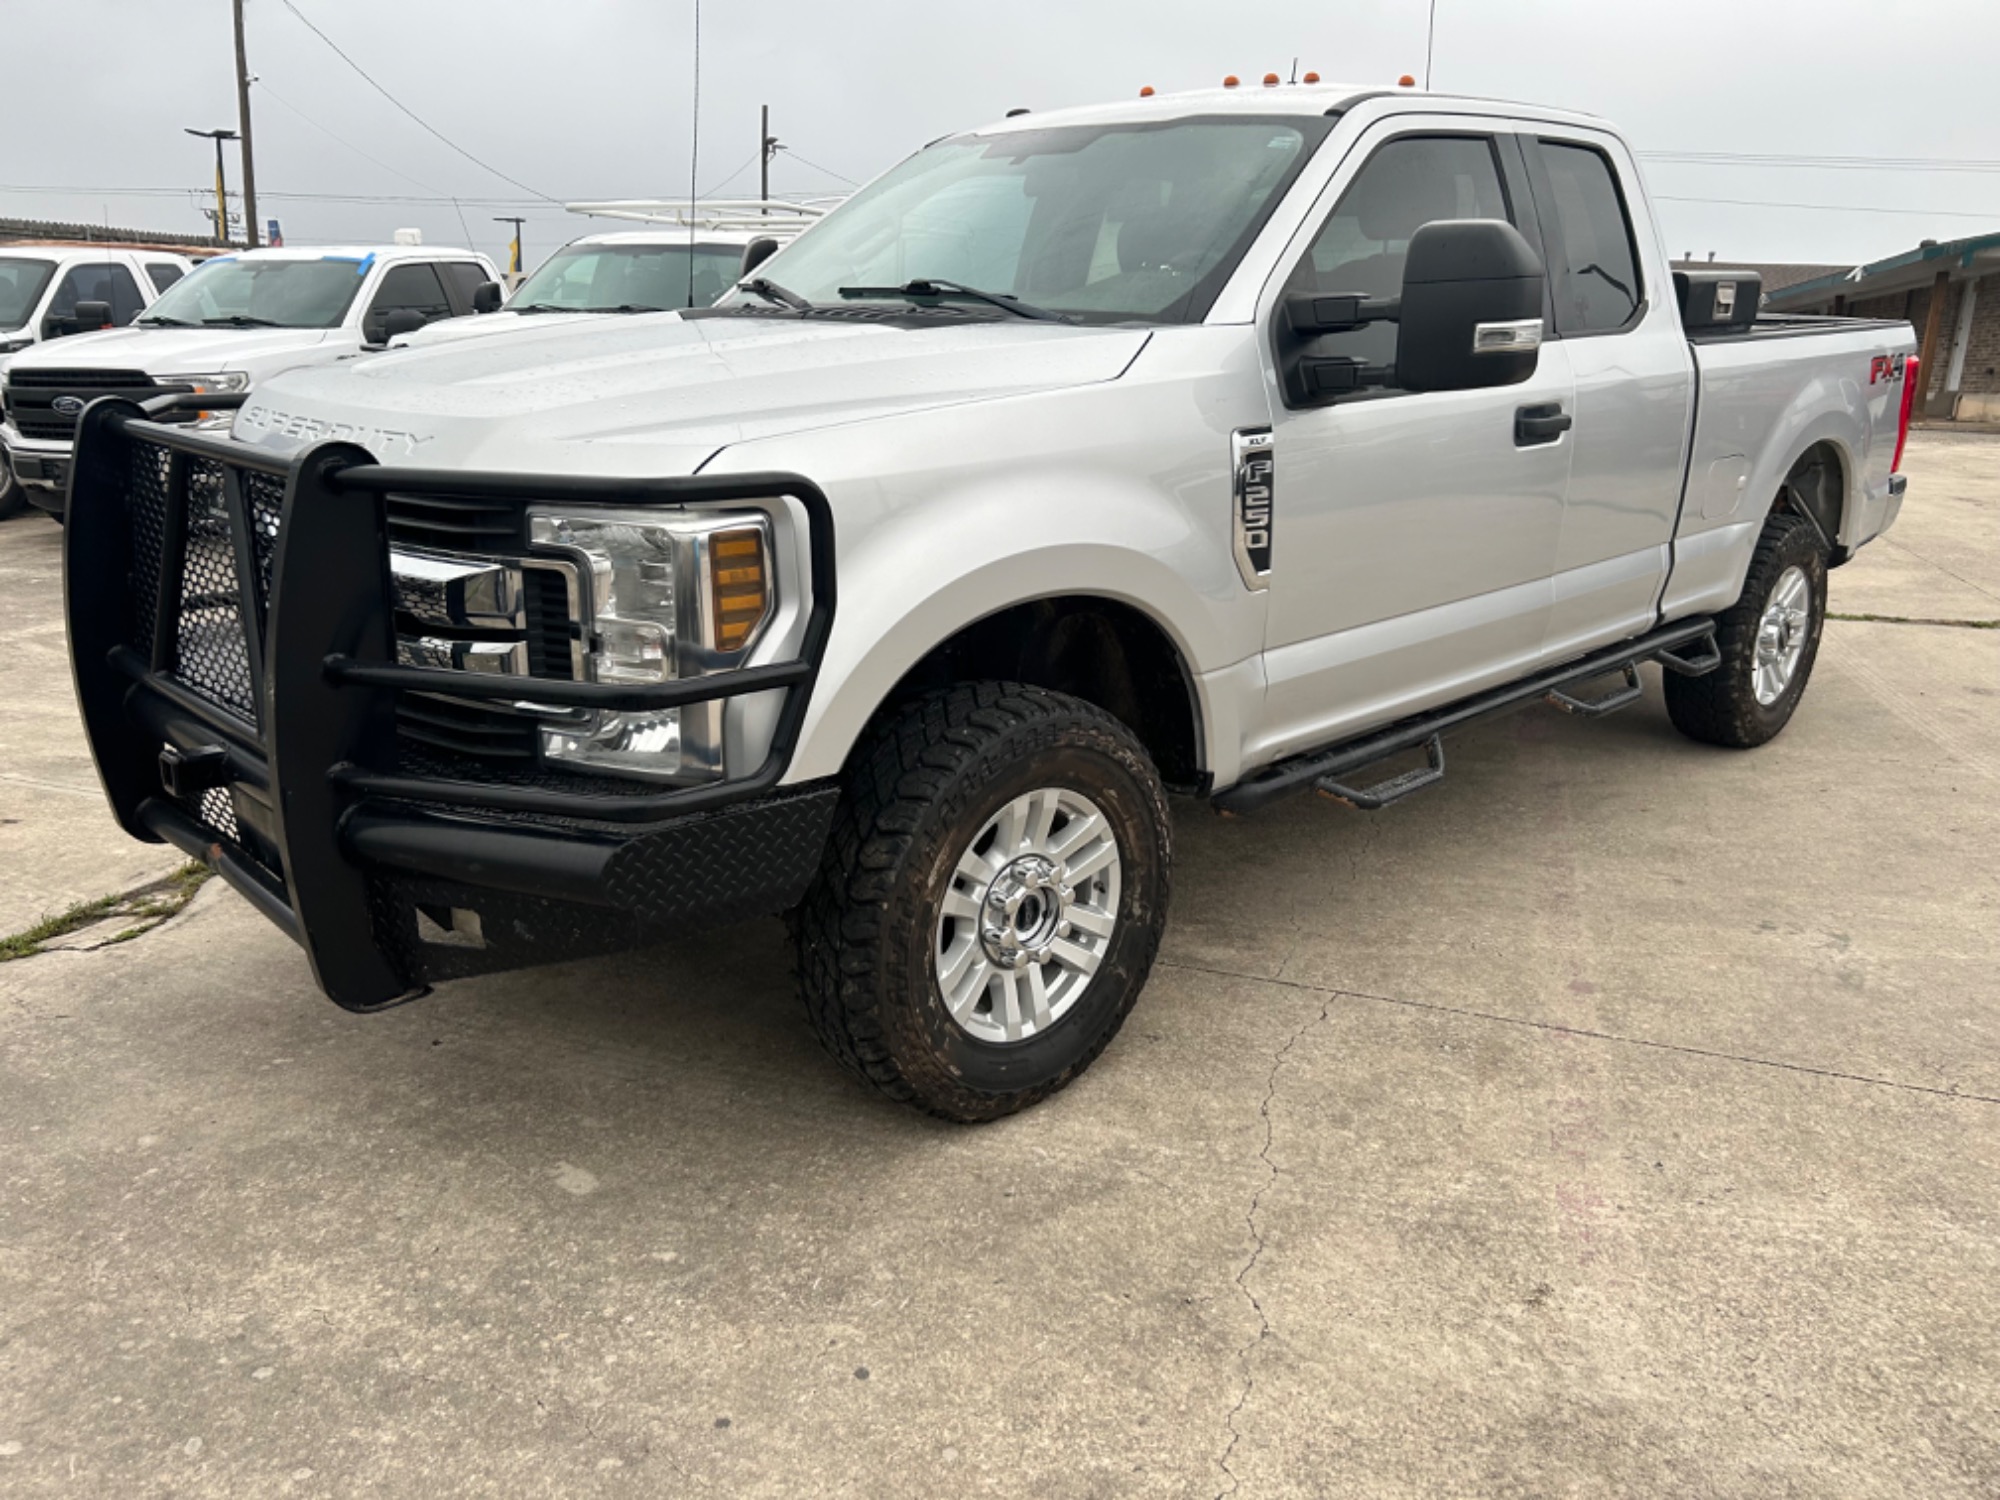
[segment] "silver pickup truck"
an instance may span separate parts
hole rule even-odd
[[[77,687],[107,796],[128,831],[196,853],[302,945],[325,992],[356,1011],[400,1002],[438,981],[638,945],[698,924],[787,910],[806,1012],[835,1058],[891,1096],[957,1121],[1002,1116],[1062,1088],[1110,1042],[1146,981],[1169,910],[1173,791],[1242,814],[1308,788],[1374,810],[1442,776],[1445,733],[1476,717],[1542,699],[1591,715],[1631,702],[1657,660],[1673,724],[1703,742],[1748,749],[1777,735],[1800,704],[1821,635],[1827,574],[1895,519],[1915,360],[1904,323],[1760,318],[1753,275],[1671,273],[1629,149],[1602,120],[1485,100],[1323,86],[1212,91],[1014,118],[938,141],[889,171],[773,257],[747,253],[738,289],[713,308],[518,333],[275,376],[242,401],[229,439],[157,419],[177,399],[96,401],[83,416],[67,538],[68,619]]]

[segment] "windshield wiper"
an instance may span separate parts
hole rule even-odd
[[[842,287],[837,290],[844,299],[859,300],[901,297],[919,304],[941,300],[965,300],[990,305],[1028,320],[1073,323],[1069,316],[1035,306],[1010,295],[990,293],[953,281],[936,278],[918,278],[897,286],[875,287]]]
[[[769,302],[802,312],[814,311],[814,304],[798,294],[766,277],[752,277],[738,283],[738,288],[760,297]]]
[[[201,321],[204,326],[226,326],[242,328],[255,327],[280,327],[285,326],[274,320],[245,314],[231,314],[226,316],[205,318]]]
[[[145,315],[135,320],[141,324],[156,326],[175,327],[190,327],[197,326],[185,320],[170,316],[160,315]]]
[[[529,303],[527,304],[510,304],[503,307],[503,311],[525,314],[544,313],[569,313],[585,310],[546,303]]]

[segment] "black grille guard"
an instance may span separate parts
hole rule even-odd
[[[380,931],[382,867],[499,891],[615,909],[700,822],[706,848],[718,839],[716,814],[773,794],[790,763],[831,628],[835,596],[832,511],[818,487],[790,473],[647,479],[448,472],[384,465],[353,443],[323,441],[288,462],[234,441],[147,419],[180,402],[97,399],[80,417],[65,536],[65,606],[75,687],[93,756],[116,819],[136,839],[172,843],[208,864],[305,949],[322,990],[346,1009],[371,1010],[420,992],[425,978]],[[390,494],[665,507],[789,497],[806,513],[812,597],[796,659],[644,687],[472,674],[396,663],[385,497]],[[403,691],[614,710],[678,707],[775,689],[784,693],[768,755],[750,774],[662,792],[569,790],[545,775],[521,785],[411,773],[400,766],[394,705]],[[182,617],[227,621],[234,611],[242,643]],[[204,397],[206,410],[241,401]]]

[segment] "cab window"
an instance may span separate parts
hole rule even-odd
[[[427,322],[452,317],[452,311],[434,265],[426,262],[405,262],[388,269],[364,319],[364,333],[371,341],[379,342],[384,335],[390,312],[407,309],[419,312]]]
[[[96,301],[109,304],[114,326],[126,326],[143,310],[144,304],[134,277],[124,265],[116,263],[74,265],[60,280],[50,307],[50,316],[61,319],[72,318],[79,303]]]
[[[1428,136],[1397,139],[1378,147],[1343,194],[1286,285],[1286,291],[1388,298],[1400,295],[1409,242],[1419,228],[1432,221],[1473,218],[1513,220],[1491,139],[1483,136]],[[1319,352],[1353,357],[1375,365],[1394,365],[1398,325],[1382,321],[1351,333],[1321,336]]]

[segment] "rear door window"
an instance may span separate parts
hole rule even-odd
[[[84,302],[103,302],[110,305],[113,326],[127,326],[145,306],[134,276],[123,264],[115,263],[83,263],[71,268],[60,281],[50,307],[51,315],[60,318],[73,318],[78,304]]]
[[[473,295],[477,288],[491,279],[483,267],[473,262],[456,261],[444,263],[442,268],[449,284],[448,289],[455,294],[455,300],[461,313],[470,313],[473,306]]]
[[[163,292],[180,280],[186,274],[181,267],[172,263],[147,263],[146,270],[157,292]]]
[[[1629,215],[1613,167],[1602,151],[1582,144],[1544,139],[1538,145],[1551,202],[1539,205],[1545,220],[1544,236],[1552,264],[1556,326],[1564,336],[1618,331],[1635,324],[1645,297]],[[1542,181],[1536,181],[1536,198],[1542,198]]]

